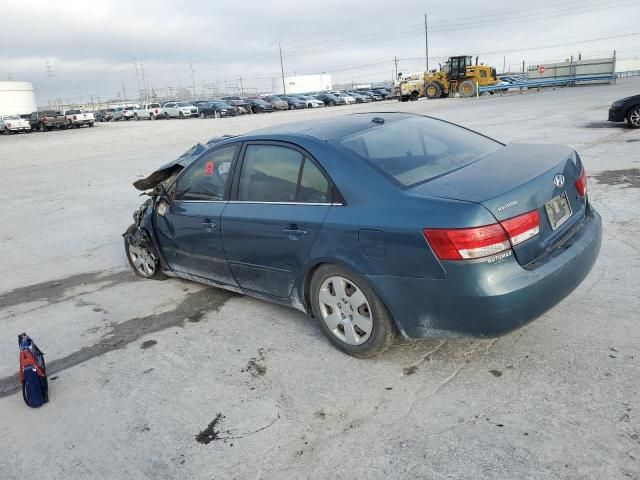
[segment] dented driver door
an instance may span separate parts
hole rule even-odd
[[[156,236],[161,249],[170,267],[177,272],[201,277],[216,282],[237,286],[226,260],[221,239],[220,217],[227,204],[225,193],[238,148],[238,145],[227,145],[206,153],[192,163],[178,178],[171,200],[159,202],[156,208],[155,216]]]

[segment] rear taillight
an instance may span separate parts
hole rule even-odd
[[[459,260],[481,258],[500,253],[526,241],[539,233],[539,218],[537,210],[529,212],[494,224],[478,227],[459,229],[423,229],[423,235],[438,258],[442,260]]]
[[[537,209],[532,211],[500,222],[509,237],[512,245],[515,246],[525,241],[539,233],[539,218]]]
[[[586,195],[587,191],[587,177],[585,169],[583,168],[581,173],[579,177],[575,182],[575,186],[577,191],[579,195],[583,197]]]
[[[510,248],[510,243],[504,230],[498,223],[480,227],[461,229],[424,229],[423,234],[436,255],[442,260],[458,260],[479,258],[499,253]]]

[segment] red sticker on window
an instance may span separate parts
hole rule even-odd
[[[214,169],[214,163],[213,161],[209,161],[205,163],[204,170],[205,175],[209,176],[213,175]]]

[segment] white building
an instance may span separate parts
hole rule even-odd
[[[272,92],[275,94],[294,94],[310,92],[315,92],[327,90],[332,90],[332,84],[331,75],[322,73],[323,74],[311,75],[303,75],[284,77],[284,82],[286,89],[286,93],[283,89],[283,82],[282,77],[277,77],[272,79]]]
[[[34,92],[32,84],[28,82],[12,81],[0,81],[0,115],[27,114],[31,113],[37,110]]]

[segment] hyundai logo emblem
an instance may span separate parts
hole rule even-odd
[[[565,182],[565,178],[564,175],[560,174],[556,174],[553,179],[553,182],[555,186],[559,188],[563,186]]]

